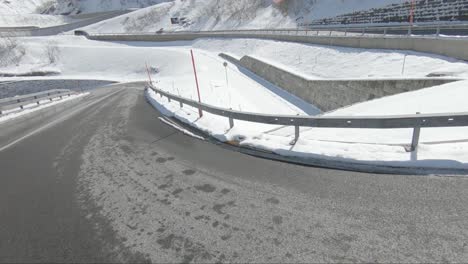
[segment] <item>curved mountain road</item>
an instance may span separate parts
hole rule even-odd
[[[228,262],[466,262],[468,258],[468,177],[377,175],[298,166],[248,156],[183,134],[158,120],[159,114],[144,100],[142,84],[122,84],[94,90],[91,95],[77,102],[31,115],[16,122],[0,123],[0,262]]]

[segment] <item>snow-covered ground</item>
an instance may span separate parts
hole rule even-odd
[[[37,12],[37,8],[45,4],[51,0],[1,0],[0,3],[0,15],[24,14],[30,14],[35,13]]]
[[[5,1],[1,0],[0,3],[0,27],[18,27],[31,26],[42,27],[53,26],[68,23],[73,21],[73,19],[63,16],[48,15],[40,14],[40,7],[47,4],[50,0],[23,0]]]
[[[16,41],[24,50],[24,54],[12,64],[0,65],[0,73],[38,71],[42,70],[54,73],[60,73],[63,77],[72,76],[78,78],[86,77],[96,79],[104,79],[122,81],[140,80],[146,78],[145,63],[158,68],[160,72],[159,76],[174,76],[178,74],[179,67],[172,67],[180,61],[185,66],[190,66],[187,62],[186,54],[177,57],[178,51],[186,52],[189,48],[197,49],[216,59],[219,52],[227,52],[238,58],[248,54],[312,79],[395,78],[409,78],[422,77],[435,73],[461,78],[468,78],[468,63],[446,57],[413,52],[386,50],[371,50],[313,45],[254,39],[201,39],[191,42],[167,42],[163,43],[131,42],[124,42],[120,43],[91,41],[83,37],[67,36],[56,37],[30,38],[21,38]],[[404,75],[402,68],[406,56]]]
[[[253,56],[294,73],[312,79],[342,79],[365,78],[405,78],[424,77],[432,73],[442,73],[447,76],[462,77],[468,77],[468,63],[446,57],[409,51],[381,50],[374,50],[338,47],[296,43],[253,39],[204,39],[194,41],[193,46],[197,48],[214,52],[227,52],[239,58],[245,55]]]
[[[170,0],[128,0],[126,1],[102,0],[17,0],[0,0],[0,27],[23,27],[27,26],[44,27],[48,27],[75,22],[78,20],[68,15],[85,14],[104,12],[134,8],[142,8],[161,3]]]

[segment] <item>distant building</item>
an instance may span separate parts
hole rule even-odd
[[[338,16],[332,18],[328,18],[312,21],[314,22],[303,24],[306,25],[341,24],[359,24],[382,23],[401,23],[408,22],[411,10],[411,1],[407,1],[400,4],[394,4],[380,8],[375,8],[368,10],[359,11]],[[414,11],[414,23],[423,22],[450,21],[468,21],[468,0],[417,0]]]

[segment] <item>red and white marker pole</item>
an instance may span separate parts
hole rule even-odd
[[[191,54],[192,62],[194,73],[196,85],[197,90],[198,98],[199,103],[201,103],[200,91],[199,86],[197,74],[195,62],[193,51],[194,50],[190,50]],[[199,107],[199,117],[201,118],[203,115],[203,113],[201,109]]]

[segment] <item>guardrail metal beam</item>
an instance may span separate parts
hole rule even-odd
[[[345,25],[339,26],[335,25],[327,26],[315,26],[307,28],[295,28],[273,29],[255,29],[233,30],[194,31],[166,31],[158,33],[153,32],[121,33],[107,33],[91,34],[95,36],[118,35],[132,35],[136,34],[143,35],[162,35],[160,36],[179,34],[207,34],[205,33],[214,34],[232,33],[255,34],[271,34],[294,35],[300,35],[299,32],[303,32],[302,35],[309,35],[308,31],[316,31],[316,35],[318,35],[320,31],[330,32],[329,34],[334,31],[339,32],[344,32],[346,37],[351,33],[355,33],[365,35],[366,33],[371,34],[375,34],[390,35],[389,31],[401,31],[402,35],[411,36],[414,32],[429,31],[434,32],[435,36],[439,36],[442,30],[468,30],[468,24],[424,24],[420,25],[405,25],[393,26]],[[400,34],[392,34],[396,36]]]
[[[6,105],[13,104],[38,98],[60,93],[64,92],[68,92],[71,90],[65,89],[53,89],[55,90],[51,90],[35,93],[18,96],[0,99],[0,107]]]
[[[147,86],[147,89],[152,89],[154,92],[183,104],[217,115],[228,117],[230,129],[234,126],[234,119],[252,122],[276,125],[291,126],[295,126],[295,136],[291,144],[295,144],[299,138],[300,132],[300,127],[337,128],[381,129],[413,128],[413,136],[411,144],[411,151],[415,151],[419,143],[420,132],[421,128],[437,127],[457,127],[468,126],[468,112],[458,113],[425,114],[405,115],[381,116],[285,116],[281,116],[235,111],[209,105],[174,95],[151,86]]]
[[[41,101],[46,100],[53,101],[54,98],[58,98],[63,99],[63,96],[70,96],[76,92],[70,90],[66,90],[59,93],[54,93],[49,95],[43,96],[28,100],[22,101],[17,103],[0,106],[0,115],[4,115],[5,111],[9,111],[17,108],[22,109],[27,105],[37,103],[35,104],[39,105]]]

